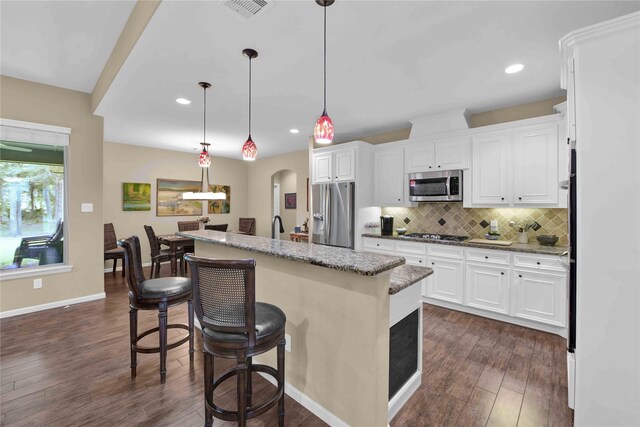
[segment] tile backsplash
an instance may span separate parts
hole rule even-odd
[[[537,221],[542,227],[538,231],[531,230],[527,232],[530,243],[537,243],[535,236],[540,235],[555,235],[559,237],[558,245],[568,245],[568,209],[532,208],[463,208],[461,203],[420,203],[418,207],[412,208],[382,207],[382,214],[394,216],[394,228],[405,227],[410,232],[422,232],[459,235],[467,235],[471,238],[483,238],[485,233],[490,232],[489,223],[494,219],[498,221],[498,229],[503,239],[517,241],[517,231],[508,225],[510,220],[523,225]]]

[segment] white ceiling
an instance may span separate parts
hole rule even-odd
[[[558,39],[573,30],[640,9],[640,2],[593,1],[509,2],[358,1],[338,0],[328,10],[328,111],[336,127],[336,140],[346,140],[408,126],[411,118],[459,108],[480,112],[560,95]],[[202,139],[202,90],[196,82],[207,81],[214,85],[208,92],[207,135],[214,155],[240,159],[240,149],[247,136],[248,60],[241,54],[243,48],[255,48],[260,54],[253,62],[253,138],[257,145],[259,158],[306,148],[314,123],[322,110],[322,9],[313,1],[278,1],[249,21],[224,8],[221,1],[193,2],[163,1],[96,111],[105,118],[105,141],[185,151],[195,150]],[[46,21],[60,19],[59,13],[40,12],[29,25],[34,28]],[[524,72],[506,76],[503,69],[516,61],[525,64]],[[77,72],[71,67],[57,77],[59,86]],[[14,48],[15,68],[29,69]],[[60,33],[66,19],[52,26],[51,34]],[[179,96],[193,100],[185,107],[174,102]],[[45,10],[56,9],[58,3],[38,4]],[[294,127],[301,130],[297,136],[287,132]],[[65,40],[53,38],[54,49]],[[121,3],[111,4],[113,15]],[[107,27],[102,21],[91,26]]]
[[[95,84],[136,2],[126,1],[14,1],[1,0],[0,5],[1,28],[0,33],[0,72],[4,75],[89,93],[93,90]]]

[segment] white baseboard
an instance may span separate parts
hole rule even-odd
[[[348,427],[349,425],[298,389],[285,381],[285,393],[330,426],[335,427]],[[270,375],[260,372],[258,373],[275,386],[277,386],[276,380]]]
[[[388,403],[389,411],[388,419],[389,423],[393,418],[410,398],[414,394],[421,384],[421,371],[416,371],[411,377],[401,388],[393,397]]]
[[[104,273],[109,273],[113,271],[113,267],[109,268],[105,268],[104,270]],[[144,267],[148,267],[151,266],[151,262],[145,262],[147,263],[142,263],[143,268]],[[122,270],[122,266],[116,268],[116,271],[120,271]]]
[[[46,310],[90,301],[106,298],[106,294],[103,292],[97,294],[89,295],[81,297],[53,302],[34,306],[0,312],[0,319]]]

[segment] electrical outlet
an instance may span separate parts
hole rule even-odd
[[[285,334],[285,349],[287,352],[291,352],[291,336],[287,334]]]
[[[34,279],[33,284],[34,289],[41,289],[42,287],[42,279],[40,278],[36,279]]]

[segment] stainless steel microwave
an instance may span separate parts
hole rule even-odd
[[[452,170],[448,171],[441,171],[409,174],[409,200],[413,202],[446,201],[462,201],[462,183],[463,175],[462,170]]]

